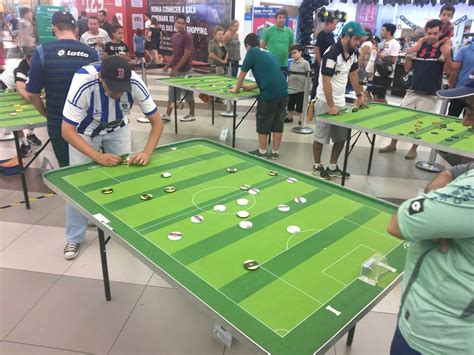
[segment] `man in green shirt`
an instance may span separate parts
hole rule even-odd
[[[275,15],[275,25],[269,27],[264,33],[260,43],[261,47],[266,49],[275,56],[279,65],[284,73],[286,73],[288,66],[288,60],[290,49],[294,42],[294,32],[285,25],[288,15],[287,11],[281,8]]]
[[[426,193],[403,203],[388,225],[388,232],[409,242],[403,282],[403,288],[398,325],[392,344],[391,355],[440,354],[461,355],[473,353],[474,345],[474,164],[465,164],[442,173],[426,188]],[[474,74],[470,86],[448,90],[438,90],[438,95],[446,97],[467,97],[466,101],[469,107],[465,112],[462,123],[474,130]]]

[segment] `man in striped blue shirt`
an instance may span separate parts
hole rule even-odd
[[[83,66],[99,60],[98,54],[94,49],[79,42],[76,38],[76,21],[70,13],[59,11],[52,16],[53,31],[57,40],[39,45],[33,55],[31,62],[26,89],[29,93],[29,99],[38,111],[47,118],[47,127],[52,146],[60,167],[69,165],[68,150],[68,145],[61,136],[62,113],[67,94],[74,73]],[[46,107],[40,95],[44,88],[46,95]]]
[[[131,135],[128,124],[128,116],[135,102],[139,106],[142,112],[148,117],[152,127],[147,142],[143,151],[129,155],[128,164],[144,166],[148,163],[161,136],[163,128],[163,124],[154,102],[148,90],[139,76],[131,70],[127,61],[118,56],[109,56],[100,63],[96,63],[80,68],[74,75],[63,111],[62,136],[69,144],[69,160],[71,165],[81,164],[92,161],[104,166],[115,166],[122,161],[121,156],[131,153]],[[87,227],[87,218],[69,204],[66,207],[66,232],[67,242],[64,253],[66,259],[73,259],[77,256],[80,244],[84,238]]]

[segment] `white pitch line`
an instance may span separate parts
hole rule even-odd
[[[344,286],[347,286],[347,284],[341,281],[330,275],[324,271],[321,271],[322,274],[332,279],[340,284]]]
[[[318,232],[322,230],[320,229],[307,229],[293,234],[293,235],[288,238],[286,245],[286,250],[290,249],[289,248],[289,244],[292,239],[296,236],[305,232]],[[303,239],[305,240],[309,238],[311,238],[311,235],[310,237]]]

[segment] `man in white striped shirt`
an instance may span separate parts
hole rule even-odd
[[[143,151],[131,155],[128,161],[129,165],[146,165],[149,161],[162,133],[163,125],[155,104],[148,90],[138,75],[130,69],[129,63],[118,56],[109,56],[100,63],[95,63],[80,68],[74,75],[63,112],[62,136],[69,144],[69,155],[70,165],[76,165],[92,161],[105,166],[113,166],[119,164],[123,158],[119,156],[131,153],[131,136],[128,124],[128,115],[134,103],[138,104],[143,113],[148,117],[152,126],[148,140]],[[74,259],[77,255],[81,241],[84,239],[87,227],[87,219],[72,206],[66,205],[66,232],[67,242],[64,252],[66,260]]]

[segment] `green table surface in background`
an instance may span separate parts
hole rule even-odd
[[[46,118],[39,114],[32,104],[23,99],[17,92],[2,92],[0,95],[0,129],[5,129],[11,131],[16,131],[18,130],[46,126]],[[15,112],[15,116],[11,114]]]
[[[261,92],[257,89],[246,91],[241,89],[238,94],[232,93],[230,92],[230,88],[235,86],[237,79],[230,76],[214,74],[206,74],[204,75],[195,75],[188,77],[174,77],[157,79],[157,82],[175,87],[194,91],[198,93],[202,93],[213,96],[236,101],[257,98]],[[289,93],[297,92],[297,91],[289,87]],[[244,83],[255,84],[255,82],[247,80]]]
[[[102,228],[176,285],[205,304],[235,329],[267,352],[274,354],[310,354],[336,340],[347,327],[374,305],[378,299],[397,283],[404,267],[405,249],[402,241],[387,234],[385,230],[395,206],[385,202],[227,147],[207,140],[195,139],[157,148],[149,165],[145,167],[129,166],[103,167],[93,163],[50,171],[44,174],[44,180],[52,189],[76,205],[88,216],[102,214],[110,222]],[[361,264],[375,253],[383,254],[397,271],[384,274],[376,287],[358,280]],[[248,210],[253,228],[245,230],[239,227],[240,218],[235,215],[240,210]],[[242,263],[250,258],[261,263],[258,271],[246,271]],[[253,196],[239,187],[247,183],[261,191]],[[167,234],[177,230],[184,236],[178,241],[170,241]],[[302,232],[292,235],[286,230],[289,225],[298,225]],[[192,223],[190,218],[197,213],[205,218],[202,223]],[[226,205],[226,212],[216,213],[212,207],[218,204]],[[155,197],[149,201],[142,201],[139,196],[148,192]],[[281,204],[289,205],[290,211],[281,213],[277,208]],[[239,198],[249,199],[247,207],[236,204]],[[294,199],[301,196],[307,199],[306,204],[297,204]],[[177,192],[165,193],[165,186],[174,186]],[[342,313],[338,316],[327,310],[329,305]],[[102,188],[113,188],[113,194],[102,194]],[[162,172],[172,172],[170,179],[161,177]],[[236,173],[228,173],[228,167],[238,168]],[[270,170],[279,171],[277,176],[268,175]],[[290,177],[298,179],[293,183],[286,181]]]
[[[378,103],[370,103],[367,109],[359,109],[356,113],[349,110],[344,111],[341,115],[333,116],[326,114],[319,116],[319,120],[330,123],[379,135],[393,138],[437,149],[474,158],[474,135],[471,128],[464,126],[459,118],[441,115]]]

